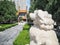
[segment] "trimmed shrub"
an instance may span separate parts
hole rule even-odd
[[[23,29],[24,30],[29,30],[30,26],[31,25],[26,24]]]
[[[4,31],[4,30],[12,27],[18,24],[16,23],[14,24],[6,24],[5,26],[3,23],[1,28],[0,26],[0,31]]]

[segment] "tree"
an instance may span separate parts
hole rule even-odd
[[[60,6],[59,5],[60,5],[60,0],[34,0],[34,2],[31,1],[32,3],[31,3],[30,12],[32,12],[32,9],[33,11],[36,10],[36,7],[37,9],[41,9],[45,11],[48,11],[49,13],[52,14],[53,18],[57,23],[60,23]],[[33,8],[34,7],[34,8]],[[33,9],[34,9],[34,10]]]
[[[12,22],[17,20],[17,19],[15,6],[14,2],[9,1],[7,0],[3,0],[5,1],[0,1],[0,23],[14,23]]]

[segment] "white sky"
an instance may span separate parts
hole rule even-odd
[[[30,4],[30,0],[26,0],[26,3],[29,11]]]

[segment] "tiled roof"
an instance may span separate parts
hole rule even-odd
[[[21,10],[17,12],[16,15],[19,15],[19,13],[27,13],[27,10]]]

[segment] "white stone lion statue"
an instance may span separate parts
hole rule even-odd
[[[46,11],[39,10],[35,10],[34,13],[30,13],[30,16],[33,21],[34,25],[31,27],[29,33],[30,31],[30,45],[59,45],[57,37],[55,31],[53,30],[54,26],[53,27],[54,23],[54,22],[52,18],[52,15],[50,14]]]

